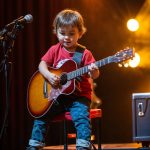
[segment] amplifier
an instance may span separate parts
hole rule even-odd
[[[133,93],[132,96],[132,121],[133,137],[133,141],[142,142],[142,146],[145,147],[149,147],[150,141],[150,93]]]

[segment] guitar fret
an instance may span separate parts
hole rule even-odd
[[[81,68],[81,74],[84,74],[85,70],[85,68]]]
[[[95,64],[99,67],[103,66],[109,63],[110,63],[111,56],[108,57],[99,61],[95,62]]]
[[[78,75],[78,71],[76,69],[75,76],[76,78]]]
[[[88,67],[86,66],[81,68],[80,68],[76,70],[69,73],[67,73],[67,80],[70,80],[82,75],[88,72]]]
[[[71,72],[71,74],[70,78],[73,79],[74,77],[74,72]]]
[[[77,76],[81,75],[80,74],[79,70],[77,70],[76,75]]]
[[[113,57],[109,56],[108,59],[108,63],[112,62],[109,60]]]
[[[102,66],[106,64],[106,60],[108,59],[102,59],[101,67]]]

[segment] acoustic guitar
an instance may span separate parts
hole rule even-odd
[[[46,114],[53,104],[57,99],[60,95],[68,95],[74,92],[75,90],[75,81],[76,77],[78,77],[87,73],[88,73],[88,65],[77,69],[77,65],[75,61],[71,60],[67,60],[60,68],[49,68],[49,71],[59,76],[60,78],[60,84],[61,86],[57,89],[52,87],[45,78],[41,75],[39,71],[36,71],[31,78],[31,79],[28,86],[27,95],[27,107],[29,111],[29,112],[33,117],[37,118],[41,117]],[[134,53],[133,49],[129,48],[120,51],[113,55],[105,58],[101,60],[95,62],[95,64],[99,67],[101,67],[107,64],[112,63],[116,63],[131,59],[133,56],[134,58]]]

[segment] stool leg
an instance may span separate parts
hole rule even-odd
[[[97,119],[98,123],[98,150],[102,150],[101,147],[101,137],[102,139],[101,134],[102,134],[101,131],[101,118],[99,118]]]
[[[68,146],[67,137],[67,122],[68,121],[64,120],[64,150],[68,150]]]

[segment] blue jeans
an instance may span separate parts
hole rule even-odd
[[[83,147],[90,148],[90,143],[91,129],[89,115],[90,100],[85,97],[67,96],[59,96],[61,97],[57,100],[58,102],[59,103],[54,103],[47,114],[43,117],[34,120],[34,123],[32,131],[31,138],[29,141],[29,145],[37,147],[43,147],[45,144],[45,137],[47,130],[47,126],[52,118],[61,113],[66,112],[64,111],[69,111],[72,117],[73,122],[75,126],[77,134],[76,143],[76,147]]]

